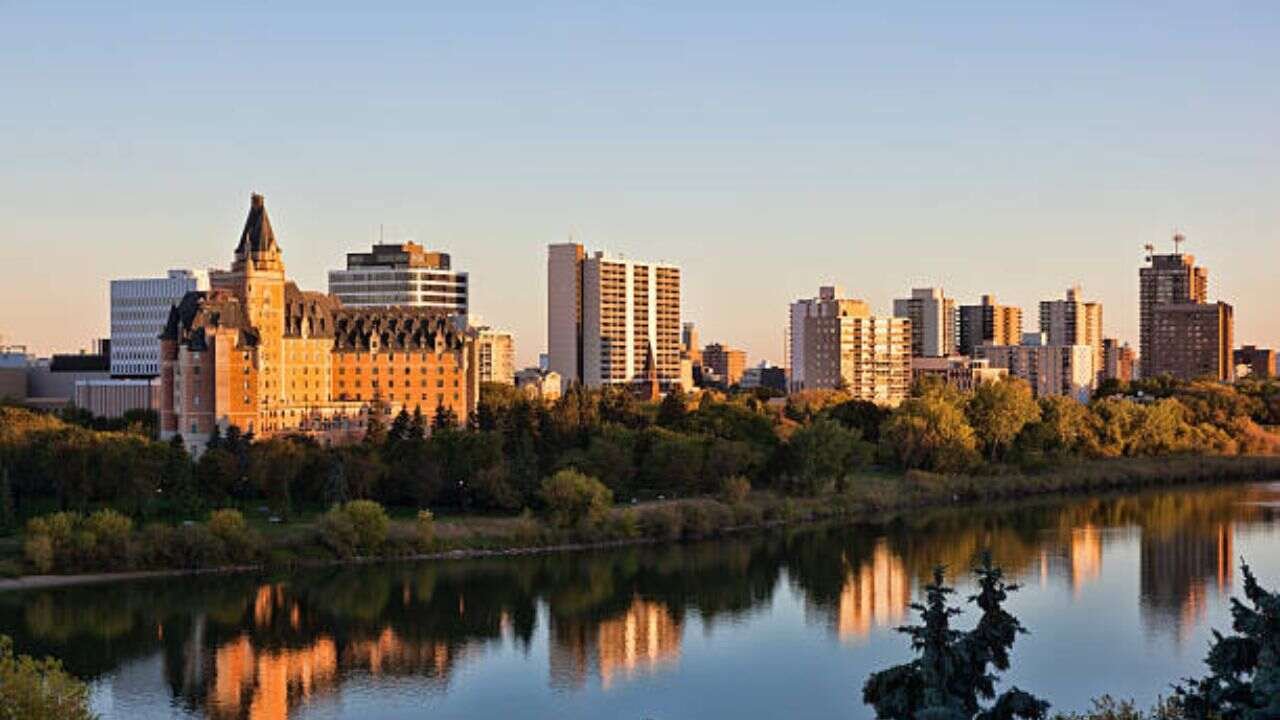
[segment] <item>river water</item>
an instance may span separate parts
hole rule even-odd
[[[909,605],[936,563],[945,564],[962,591],[973,588],[965,572],[984,547],[1023,585],[1007,606],[1031,631],[1017,642],[1005,681],[1050,699],[1056,709],[1082,709],[1104,692],[1149,704],[1179,678],[1200,671],[1212,628],[1229,629],[1229,597],[1240,590],[1242,555],[1266,586],[1280,587],[1280,482],[913,513],[879,525],[805,527],[718,541],[536,557],[331,568],[293,573],[180,578],[0,594],[0,632],[13,636],[20,652],[60,656],[72,672],[90,681],[94,707],[105,719],[198,718],[310,719],[451,718],[871,718],[859,694],[869,672],[909,658],[907,643],[893,628],[913,618]],[[968,609],[956,625],[970,627],[976,612]]]

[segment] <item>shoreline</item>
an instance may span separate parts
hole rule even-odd
[[[688,537],[663,537],[645,536],[497,547],[462,547],[430,552],[326,559],[300,558],[289,562],[209,567],[30,575],[0,579],[0,593],[195,575],[255,572],[394,562],[451,561],[578,552],[633,546],[701,540],[827,522],[854,524],[886,519],[894,515],[915,510],[976,507],[986,503],[1060,497],[1064,498],[1153,489],[1168,489],[1198,485],[1219,485],[1280,480],[1280,456],[1180,456],[1151,459],[1174,465],[1169,475],[1151,477],[1152,469],[1129,458],[1094,461],[1059,467],[1044,473],[973,476],[942,476],[912,472],[880,479],[899,484],[897,499],[883,504],[851,492],[838,496],[784,497],[779,504],[793,506],[791,516],[717,528],[705,534]],[[676,508],[715,502],[714,498],[704,496],[661,503]],[[1116,474],[1070,481],[1080,472],[1111,470]],[[501,542],[502,538],[479,536],[487,540]],[[469,522],[465,518],[456,524],[465,528]],[[756,511],[764,510],[757,500]]]

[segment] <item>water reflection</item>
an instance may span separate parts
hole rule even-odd
[[[680,673],[690,615],[708,635],[722,620],[744,620],[770,610],[783,587],[800,599],[805,622],[840,641],[859,641],[907,620],[912,597],[937,562],[963,574],[984,547],[1018,580],[1053,591],[1061,586],[1076,603],[1105,577],[1103,562],[1121,549],[1136,554],[1136,602],[1146,636],[1171,635],[1179,641],[1204,623],[1207,600],[1231,591],[1236,535],[1242,529],[1274,522],[1279,491],[1266,485],[916,514],[873,527],[825,527],[683,546],[649,547],[567,556],[328,569],[278,576],[201,577],[0,595],[0,632],[12,635],[23,652],[56,654],[79,676],[99,680],[103,697],[165,698],[166,711],[219,720],[237,718],[281,720],[297,710],[340,696],[346,684],[373,686],[393,678],[410,680],[418,696],[446,696],[461,664],[482,664],[503,649],[525,658],[546,652],[546,687],[573,694],[595,688],[609,693],[641,677]]]

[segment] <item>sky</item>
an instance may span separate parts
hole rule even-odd
[[[0,0],[0,336],[38,352],[73,351],[108,333],[108,280],[162,274],[167,268],[228,266],[253,191],[264,193],[290,276],[304,288],[325,290],[325,272],[382,235],[446,251],[471,275],[473,312],[516,335],[518,361],[531,364],[545,346],[546,245],[574,235],[589,247],[682,266],[684,319],[698,323],[702,340],[744,347],[751,361],[781,361],[787,303],[832,282],[884,313],[913,287],[940,286],[964,304],[987,292],[1023,308],[1029,330],[1040,300],[1058,298],[1074,283],[1104,306],[1105,334],[1137,342],[1137,276],[1146,242],[1168,251],[1175,228],[1210,274],[1210,296],[1236,305],[1236,343],[1280,344],[1275,281],[1280,260],[1280,5],[1273,2],[956,2],[310,3],[18,3]]]

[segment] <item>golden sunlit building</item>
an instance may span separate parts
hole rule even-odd
[[[445,406],[463,423],[476,404],[479,382],[474,332],[459,329],[444,312],[428,307],[344,307],[336,296],[301,290],[286,278],[282,255],[261,195],[254,195],[230,271],[211,271],[209,291],[189,292],[172,310],[161,338],[160,429],[165,440],[179,434],[193,451],[201,450],[212,432],[233,425],[262,437],[281,432],[302,432],[338,440],[360,437],[369,413],[421,408],[428,415]]]

